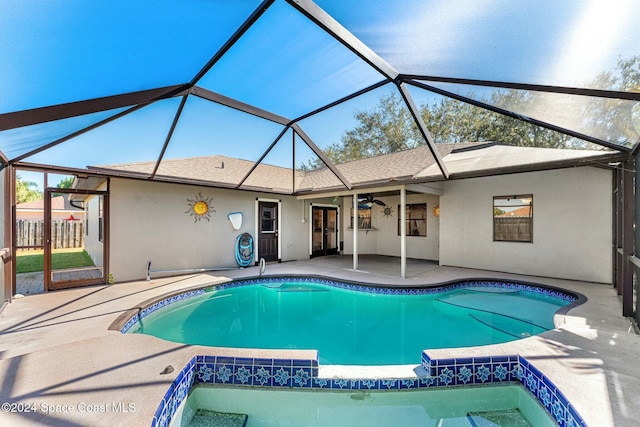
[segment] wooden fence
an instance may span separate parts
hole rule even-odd
[[[51,226],[52,249],[67,248],[80,248],[84,246],[84,223],[80,220],[53,220]],[[17,220],[16,229],[17,246],[44,246],[44,220]]]
[[[494,217],[494,240],[499,241],[532,241],[532,217]]]

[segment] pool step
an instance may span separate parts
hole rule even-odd
[[[244,414],[227,413],[198,409],[189,423],[189,427],[208,427],[212,426],[221,427],[246,427],[248,416]]]

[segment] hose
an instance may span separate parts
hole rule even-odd
[[[244,233],[237,236],[236,241],[236,245],[235,252],[236,260],[239,266],[246,267],[250,265],[253,259],[253,240],[252,236],[248,233]]]

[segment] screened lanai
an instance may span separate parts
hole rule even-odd
[[[639,265],[633,237],[637,203],[634,196],[635,159],[640,145],[640,52],[638,48],[640,9],[634,2],[512,1],[495,2],[459,1],[322,1],[267,0],[255,1],[80,2],[48,3],[9,1],[0,4],[0,158],[4,172],[4,248],[14,248],[11,225],[15,175],[40,171],[84,177],[128,177],[133,179],[176,182],[242,190],[256,187],[262,166],[278,166],[288,184],[268,188],[269,193],[300,195],[306,192],[303,173],[323,168],[326,186],[335,192],[365,193],[370,185],[352,182],[337,165],[349,160],[336,155],[350,137],[373,138],[364,119],[380,117],[386,105],[392,114],[379,120],[378,127],[394,128],[394,121],[409,120],[411,132],[397,133],[391,148],[363,150],[364,157],[424,146],[436,161],[429,175],[410,182],[451,180],[469,176],[446,165],[439,144],[478,142],[608,153],[593,164],[614,170],[614,281],[624,301],[624,316],[634,316],[633,265]],[[243,167],[226,180],[213,173],[195,177],[166,172],[174,160],[215,156],[244,160]],[[6,268],[5,296],[13,278]],[[498,168],[488,173],[506,173]]]

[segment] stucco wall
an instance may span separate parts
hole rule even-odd
[[[90,196],[85,203],[86,209],[89,214],[85,223],[85,227],[84,248],[91,257],[96,266],[102,266],[103,262],[103,242],[100,242],[99,237],[99,196]]]
[[[445,182],[441,205],[440,232],[440,265],[458,266],[524,274],[610,283],[612,271],[611,247],[612,243],[611,171],[589,167],[577,168],[450,181]],[[493,196],[533,194],[533,243],[509,242],[493,242]]]
[[[375,254],[391,256],[400,256],[401,249],[400,245],[401,239],[397,231],[399,214],[398,207],[400,200],[399,196],[375,198],[387,204],[392,210],[392,214],[388,216],[383,215],[383,207],[376,204],[373,205],[371,214],[374,230],[369,231],[363,230],[358,232],[358,254]],[[407,236],[406,242],[408,258],[439,260],[440,223],[439,218],[435,217],[432,212],[433,208],[439,204],[439,197],[434,195],[416,194],[408,194],[406,200],[407,204],[422,203],[427,203],[427,237]],[[353,229],[345,229],[344,238],[344,253],[353,254]],[[343,201],[343,221],[348,227],[350,220],[352,198],[347,196]]]
[[[304,202],[287,196],[191,186],[120,179],[111,179],[110,183],[111,225],[110,268],[116,281],[144,279],[147,260],[152,262],[152,270],[170,270],[237,266],[235,259],[235,244],[237,235],[247,232],[254,236],[256,197],[282,200],[280,240],[283,261],[303,259],[308,259],[308,221],[303,222]],[[202,198],[212,199],[212,212],[209,222],[205,219],[196,222],[190,214],[187,199],[198,198],[200,193]],[[234,230],[226,216],[232,212],[243,212],[243,222],[240,230]]]

